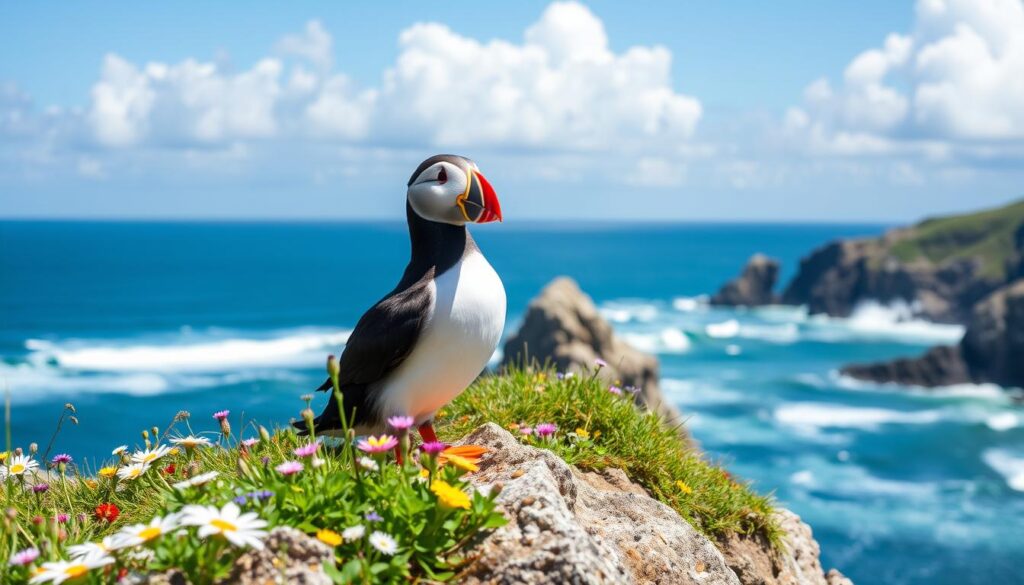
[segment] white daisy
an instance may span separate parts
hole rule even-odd
[[[129,446],[125,445],[121,445],[112,451],[112,455],[117,456],[122,454],[126,452]]]
[[[136,524],[124,527],[114,535],[113,548],[123,548],[136,546],[147,543],[161,536],[171,532],[180,526],[180,514],[170,514],[164,517],[155,517],[147,524]]]
[[[173,438],[169,440],[175,444],[190,449],[202,446],[204,447],[212,445],[211,441],[205,437],[199,437],[192,435],[186,436],[188,437]]]
[[[164,456],[168,455],[171,449],[165,445],[160,445],[152,449],[147,449],[143,451],[137,451],[133,453],[131,459],[135,463],[149,464]]]
[[[370,458],[363,455],[358,461],[359,465],[364,469],[371,471],[378,471],[379,469],[377,462]]]
[[[194,476],[183,481],[173,484],[174,489],[183,490],[191,487],[195,487],[204,485],[215,479],[219,476],[219,472],[215,471],[211,471],[206,473]]]
[[[362,525],[357,525],[346,528],[342,533],[343,540],[347,542],[361,539],[365,534],[365,527]]]
[[[105,556],[111,552],[118,549],[117,543],[114,536],[107,536],[100,542],[91,542],[69,546],[67,550],[72,560],[77,559],[99,557]]]
[[[117,472],[118,477],[123,480],[132,480],[136,479],[145,473],[151,467],[147,464],[143,463],[133,463],[120,468]]]
[[[0,477],[17,476],[33,472],[38,467],[38,463],[30,457],[23,455],[16,455],[8,462],[6,466],[0,466]]]
[[[370,544],[380,552],[389,556],[393,555],[397,552],[398,546],[394,538],[384,532],[376,531],[370,535],[369,540]]]
[[[116,562],[112,557],[105,555],[85,558],[68,561],[45,562],[35,573],[29,583],[35,584],[48,583],[59,584],[70,579],[76,579],[87,575],[90,570],[99,568]]]
[[[263,544],[262,540],[268,532],[261,530],[267,526],[267,522],[259,518],[256,513],[250,512],[242,514],[239,507],[234,502],[228,502],[219,510],[213,506],[188,505],[182,511],[183,516],[182,524],[200,527],[197,534],[201,537],[205,537],[217,535],[222,536],[234,545],[239,547],[250,546],[257,549],[263,549]]]

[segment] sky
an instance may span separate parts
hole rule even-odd
[[[507,220],[878,221],[890,223],[1004,203],[1024,196],[1024,3],[1020,0],[783,2],[645,2],[642,7],[612,2],[347,2],[235,3],[21,2],[0,5],[0,217],[187,219],[401,219],[406,180],[421,159],[442,151],[471,156],[497,190]]]

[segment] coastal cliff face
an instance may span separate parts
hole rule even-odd
[[[779,274],[779,262],[760,254],[756,254],[750,258],[739,276],[726,284],[709,300],[712,305],[743,306],[753,307],[772,304],[776,302],[777,298],[773,291]]]
[[[918,316],[937,322],[963,323],[969,320],[973,306],[983,298],[1021,274],[1024,245],[1024,201],[1001,208],[972,214],[926,220],[911,227],[892,230],[881,237],[833,242],[820,248],[801,261],[799,271],[782,294],[782,303],[808,306],[810,312],[842,317],[849,316],[859,302],[874,301],[883,303],[906,302]]]

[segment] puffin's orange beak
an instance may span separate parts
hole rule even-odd
[[[499,201],[495,192],[488,180],[478,170],[473,173],[479,184],[480,190],[482,197],[482,209],[479,217],[476,218],[476,223],[488,223],[496,220],[502,222],[502,214]]]

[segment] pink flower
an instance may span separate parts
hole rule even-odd
[[[253,446],[260,442],[258,438],[250,438],[242,441],[242,445],[248,448]]]
[[[519,428],[519,432],[524,435],[531,435],[534,433],[534,429],[532,427],[528,426],[522,426]]]
[[[54,465],[61,464],[67,464],[72,462],[74,460],[69,454],[63,453],[54,456],[51,461]]]
[[[617,386],[613,385],[611,386],[610,386],[608,390],[613,394],[621,396],[623,392],[622,389]]]
[[[214,413],[213,418],[219,421],[223,421],[229,417],[230,411],[228,410],[223,410]]]
[[[608,367],[608,363],[604,360],[600,358],[596,358],[594,362],[596,366],[597,364],[598,368]]]
[[[398,445],[398,439],[390,435],[382,435],[378,437],[370,436],[366,439],[359,442],[357,446],[362,451],[373,454],[382,453],[390,450]]]
[[[40,555],[39,549],[33,548],[27,548],[15,553],[10,557],[9,564],[23,566],[28,565],[35,561]]]
[[[414,423],[413,417],[407,416],[394,416],[387,419],[387,423],[396,430],[400,431],[409,429]]]
[[[535,431],[538,436],[543,437],[547,437],[553,435],[557,429],[557,425],[550,423],[543,423],[536,425]]]
[[[298,461],[286,461],[275,467],[275,470],[283,475],[288,476],[301,472],[304,468],[303,464]]]
[[[303,457],[309,457],[315,454],[319,448],[320,442],[312,442],[310,443],[299,447],[293,450],[293,452],[296,456]]]
[[[57,514],[56,519],[58,523],[67,523],[69,519],[69,515],[65,513],[61,513]]]
[[[441,442],[427,442],[422,444],[421,449],[423,452],[429,455],[436,455],[442,453],[446,449],[447,445]]]

